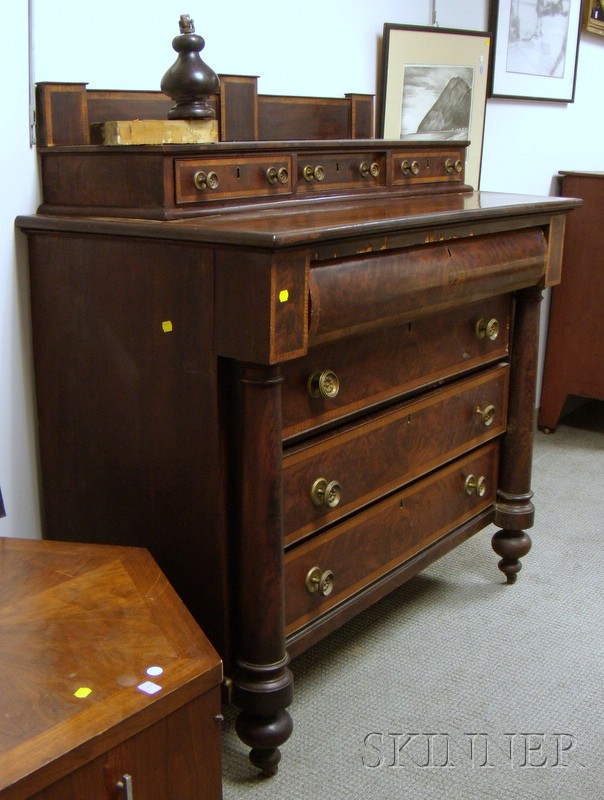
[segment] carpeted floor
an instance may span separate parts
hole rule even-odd
[[[604,621],[601,537],[604,529],[604,403],[592,403],[566,417],[554,435],[537,432],[533,476],[537,517],[531,533],[533,545],[515,586],[505,586],[489,541],[494,528],[480,533],[368,611],[294,661],[295,697],[291,710],[295,732],[282,749],[283,757],[276,777],[260,779],[247,761],[247,751],[234,734],[234,708],[227,712],[224,742],[224,800],[260,798],[267,800],[423,800],[602,800],[604,796]]]

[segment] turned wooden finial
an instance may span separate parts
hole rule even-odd
[[[207,96],[219,92],[219,80],[216,74],[201,58],[199,54],[205,45],[204,39],[195,32],[194,22],[189,15],[181,15],[179,20],[180,34],[173,39],[172,47],[178,54],[176,61],[164,75],[161,82],[161,91],[173,99],[175,104],[168,113],[168,119],[202,119],[215,118],[215,110],[207,104]]]

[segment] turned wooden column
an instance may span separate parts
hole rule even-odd
[[[239,469],[240,512],[235,541],[237,565],[238,607],[237,612],[238,648],[232,698],[242,710],[236,725],[239,737],[251,747],[250,761],[268,776],[276,773],[281,754],[278,748],[292,733],[292,720],[286,709],[292,699],[293,680],[285,647],[285,630],[282,519],[281,373],[279,367],[245,364],[240,366],[240,434]]]
[[[502,529],[495,533],[492,539],[493,550],[501,557],[498,567],[506,576],[508,585],[514,583],[521,568],[520,559],[530,552],[531,540],[525,529],[532,527],[534,520],[533,494],[531,490],[532,456],[535,421],[536,379],[538,350],[540,304],[542,299],[541,287],[531,287],[520,291],[516,295],[511,361],[510,387],[507,429],[503,440],[499,484],[494,522]]]

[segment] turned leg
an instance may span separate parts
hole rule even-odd
[[[285,648],[285,632],[282,509],[282,463],[280,386],[282,380],[279,368],[247,364],[240,367],[240,418],[239,487],[240,503],[238,524],[234,542],[238,566],[238,595],[236,628],[238,632],[238,646],[233,684],[233,700],[242,709],[236,724],[238,735],[251,748],[250,759],[266,776],[277,772],[280,755],[279,746],[287,740],[292,730],[292,720],[286,709],[292,701],[293,681]]]
[[[499,484],[494,523],[501,528],[492,538],[493,549],[500,556],[499,569],[505,574],[508,584],[514,583],[521,568],[520,559],[530,551],[531,539],[524,529],[532,527],[534,520],[531,485],[533,439],[535,423],[536,379],[539,325],[539,312],[542,293],[540,287],[531,287],[517,293],[516,298],[510,372],[510,386],[507,428],[502,444]]]
[[[528,554],[532,544],[530,536],[524,531],[507,530],[503,529],[496,532],[492,538],[492,546],[494,550],[501,558],[498,564],[499,569],[505,574],[508,584],[512,584],[516,582],[518,572],[521,570],[522,566],[520,559]]]

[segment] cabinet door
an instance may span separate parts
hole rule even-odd
[[[30,800],[134,800],[166,800],[170,798],[203,798],[207,800],[221,800],[221,753],[220,726],[215,717],[220,713],[220,696],[217,688],[193,701],[81,767],[46,789],[32,796]],[[130,795],[126,790],[126,782],[130,782]]]

